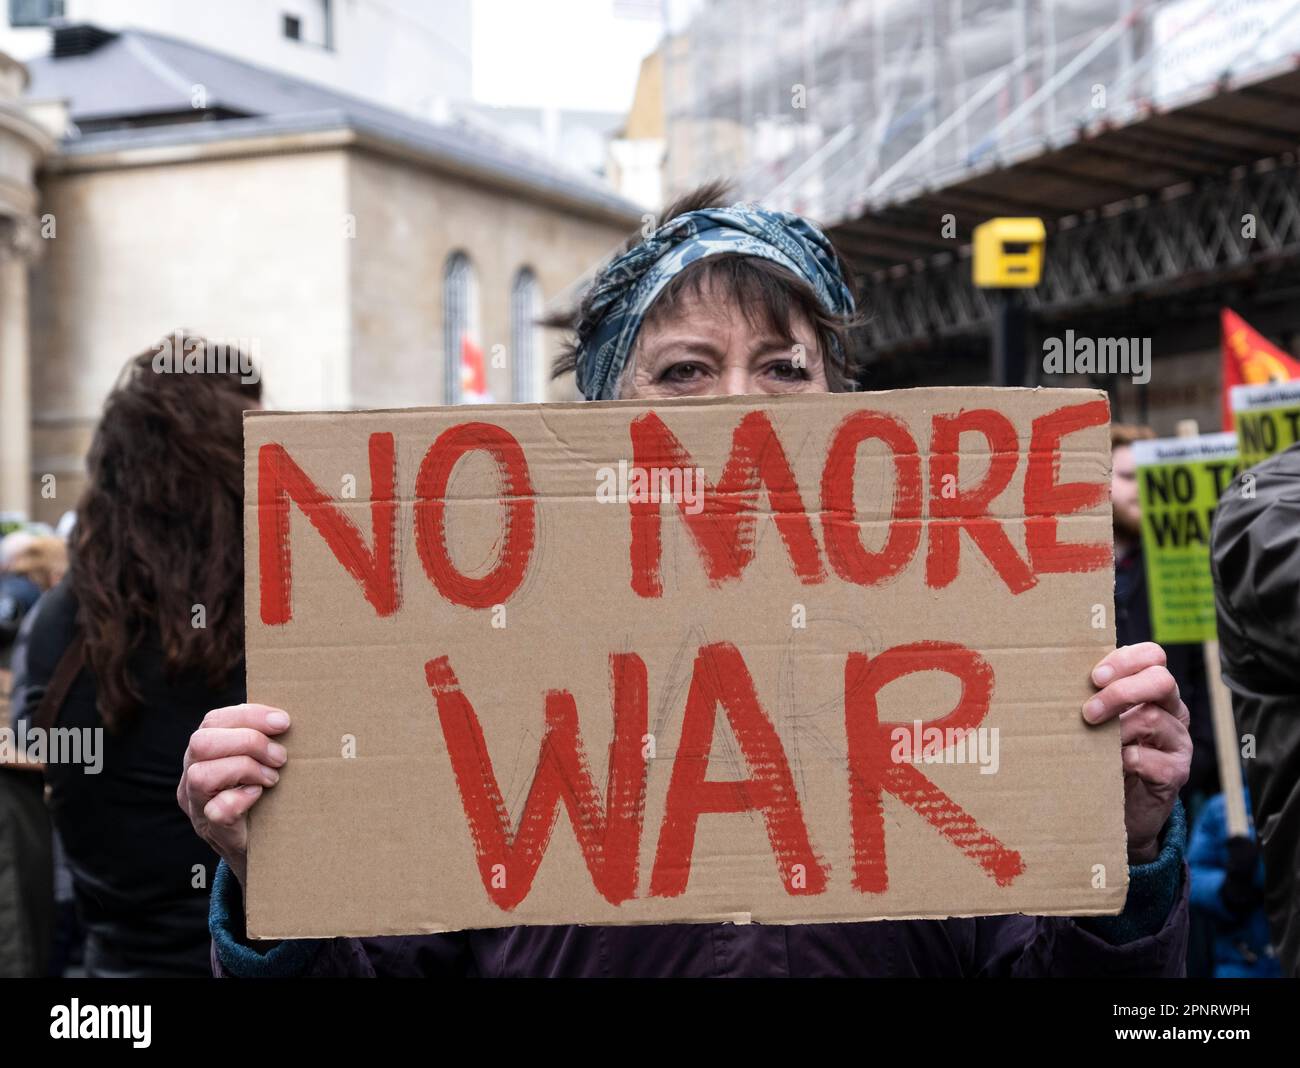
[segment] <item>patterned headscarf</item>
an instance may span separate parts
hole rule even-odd
[[[842,275],[828,240],[819,228],[796,215],[748,204],[737,204],[730,207],[697,210],[674,217],[628,251],[612,260],[596,277],[586,315],[577,327],[577,384],[587,400],[613,399],[643,320],[652,304],[674,276],[702,257],[729,253],[763,258],[783,266],[811,287],[828,315],[842,317],[854,314],[854,298]]]

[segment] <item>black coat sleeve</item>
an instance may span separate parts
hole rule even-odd
[[[1243,762],[1266,873],[1265,908],[1285,974],[1300,974],[1300,446],[1296,446],[1249,471],[1226,491],[1216,513],[1212,554],[1223,679],[1232,694],[1237,727],[1243,742]]]

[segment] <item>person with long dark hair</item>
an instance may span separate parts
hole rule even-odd
[[[86,929],[86,971],[92,976],[199,976],[208,974],[207,905],[217,858],[175,807],[175,791],[186,743],[210,707],[243,700],[242,413],[260,402],[260,384],[243,354],[236,353],[213,371],[204,339],[177,334],[160,345],[182,347],[175,360],[159,361],[159,347],[130,359],[107,401],[88,456],[88,485],[77,507],[68,576],[38,603],[28,640],[18,716],[35,725],[77,732],[82,760],[46,759],[51,810],[68,858],[79,916]]]

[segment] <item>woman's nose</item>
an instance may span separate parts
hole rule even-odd
[[[751,373],[749,367],[732,365],[725,367],[719,379],[719,395],[730,396],[741,396],[750,394],[756,391],[753,386]]]

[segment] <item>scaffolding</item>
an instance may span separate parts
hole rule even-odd
[[[711,177],[728,177],[739,196],[808,215],[831,226],[927,190],[939,189],[982,167],[1008,164],[1074,138],[1091,125],[1127,123],[1152,108],[1167,109],[1263,74],[1300,53],[1300,0],[705,0],[667,0],[669,35],[665,43],[665,111],[669,125],[664,187],[670,198]]]

